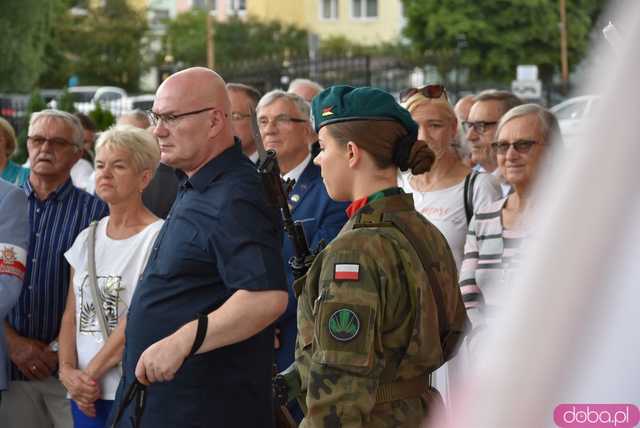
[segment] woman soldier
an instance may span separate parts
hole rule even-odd
[[[352,202],[347,211],[350,219],[337,237],[315,259],[307,275],[294,285],[299,298],[296,361],[285,377],[290,385],[299,382],[299,390],[294,392],[306,413],[300,427],[418,427],[427,414],[430,396],[429,374],[452,357],[467,322],[464,307],[456,282],[456,267],[450,250],[442,234],[414,209],[412,197],[397,187],[397,168],[419,174],[428,170],[435,156],[423,141],[416,141],[418,128],[408,112],[399,106],[390,94],[377,89],[333,86],[313,98],[313,118],[322,151],[314,161],[322,168],[322,176],[331,199]]]

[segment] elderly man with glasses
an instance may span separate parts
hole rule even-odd
[[[210,69],[196,67],[181,71],[169,77],[158,88],[151,115],[153,131],[159,142],[162,162],[176,169],[180,184],[177,197],[152,249],[147,266],[132,297],[126,325],[122,375],[112,415],[117,427],[129,427],[131,418],[138,427],[230,426],[241,427],[272,426],[273,411],[271,386],[274,330],[271,325],[285,310],[287,302],[286,285],[280,248],[281,224],[277,211],[268,208],[262,186],[254,166],[242,152],[240,141],[234,138],[230,103],[223,79]],[[137,397],[145,396],[144,415],[140,416]]]
[[[306,237],[312,250],[322,241],[328,244],[337,234],[347,220],[346,212],[347,204],[333,201],[329,196],[323,183],[319,167],[313,163],[310,148],[316,137],[310,123],[310,105],[299,95],[278,90],[274,90],[264,95],[257,106],[257,118],[260,131],[266,149],[276,150],[281,171],[284,180],[295,180],[295,184],[289,194],[288,200],[293,218],[302,221]],[[291,268],[285,265],[289,287],[289,303],[286,311],[276,324],[276,360],[279,372],[290,366],[294,359],[295,343],[297,332],[296,318],[297,302],[292,286],[294,278]],[[294,247],[291,241],[285,237],[282,246],[285,263],[294,255]],[[302,419],[302,413],[293,405],[291,409],[295,418]]]
[[[469,113],[467,121],[463,122],[463,128],[465,132],[465,136],[471,147],[471,159],[476,165],[478,171],[491,173],[500,180],[504,196],[510,191],[510,186],[504,183],[497,168],[496,154],[491,150],[491,143],[494,142],[496,127],[500,119],[506,112],[523,103],[520,99],[511,92],[494,90],[487,90],[480,93],[474,98],[474,102]]]
[[[92,222],[107,215],[107,206],[97,198],[73,186],[69,171],[82,155],[83,131],[79,120],[71,114],[55,110],[45,110],[31,115],[28,132],[27,145],[31,169],[29,179],[23,187],[28,199],[28,218],[30,229],[30,243],[26,259],[26,270],[23,288],[17,303],[4,322],[5,331],[11,362],[11,380],[0,409],[0,427],[18,427],[72,426],[71,413],[65,389],[56,376],[58,363],[57,340],[69,288],[70,268],[63,255],[72,245],[77,235]]]

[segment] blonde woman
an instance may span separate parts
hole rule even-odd
[[[458,123],[454,110],[448,100],[445,88],[441,85],[428,85],[419,89],[412,88],[402,92],[401,97],[402,104],[410,113],[419,126],[418,138],[428,142],[435,155],[435,161],[430,171],[420,174],[402,174],[399,183],[406,192],[413,193],[416,210],[422,214],[442,232],[450,246],[459,270],[462,261],[468,221],[465,205],[465,181],[470,182],[467,186],[467,205],[471,215],[474,209],[501,197],[501,189],[496,179],[488,174],[471,174],[471,170],[462,160],[455,148]]]
[[[1,117],[0,118],[0,177],[5,180],[21,187],[28,179],[30,169],[19,166],[10,159],[16,148],[17,142],[15,132],[10,123]]]
[[[139,277],[143,271],[153,244],[163,223],[142,204],[142,193],[152,178],[159,163],[160,151],[155,139],[148,131],[123,124],[101,134],[96,146],[96,194],[109,205],[110,215],[102,219],[95,228],[95,264],[97,283],[107,329],[110,333],[108,338],[103,337],[92,293],[88,270],[89,228],[81,232],[65,256],[72,268],[70,289],[59,337],[60,347],[59,356],[60,378],[69,393],[75,427],[103,427],[112,405],[120,376],[118,366],[122,358],[127,308]]]

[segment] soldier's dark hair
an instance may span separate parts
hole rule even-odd
[[[253,102],[253,108],[257,105],[262,95],[259,90],[252,86],[240,83],[227,83],[225,88],[229,91],[233,91],[242,92],[246,94]]]
[[[511,92],[491,89],[480,92],[474,99],[474,103],[484,101],[496,101],[500,102],[502,106],[502,110],[501,115],[512,109],[512,108],[523,104],[523,102],[521,99]]]
[[[328,132],[336,141],[346,144],[351,141],[372,155],[377,167],[384,169],[394,165],[393,154],[395,144],[407,134],[406,128],[398,122],[391,120],[378,121],[356,120],[330,124],[326,126]],[[436,156],[423,140],[418,140],[412,147],[408,163],[410,171],[415,175],[422,174],[430,169]]]

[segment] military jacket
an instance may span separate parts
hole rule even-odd
[[[448,315],[447,325],[455,342],[459,341],[467,318],[456,281],[457,275],[454,259],[443,235],[421,215],[415,211],[411,194],[399,194],[383,198],[367,204],[352,217],[332,243],[317,256],[307,275],[295,284],[299,297],[297,320],[299,332],[296,347],[296,366],[301,382],[300,402],[307,411],[300,427],[418,427],[426,415],[427,406],[424,394],[388,402],[377,401],[376,396],[382,386],[427,376],[451,356],[451,344],[443,346],[436,301],[442,301],[445,306],[439,313]],[[432,272],[425,271],[418,251],[427,252]],[[405,237],[407,232],[420,239],[419,249]],[[435,298],[432,287],[439,287],[440,299]],[[403,224],[403,231],[394,226],[394,222]]]

